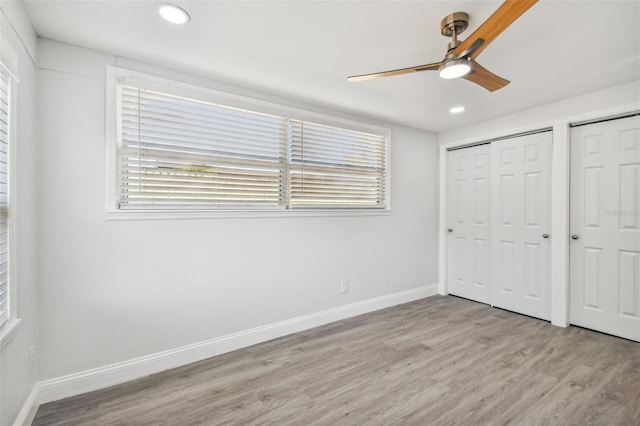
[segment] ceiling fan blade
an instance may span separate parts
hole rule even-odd
[[[469,54],[470,59],[474,59],[499,35],[531,7],[539,1],[537,0],[506,0],[483,24],[451,52],[453,56],[460,57],[462,53],[470,49],[477,39],[482,39],[483,41],[478,47]]]
[[[427,64],[418,66],[399,69],[394,70],[375,73],[353,76],[349,76],[347,79],[352,82],[355,82],[384,77],[405,74],[422,71],[432,70],[436,70],[442,65],[442,61],[437,63]]]
[[[511,82],[492,73],[474,61],[471,61],[471,72],[468,74],[462,77],[463,78],[479,85],[491,92],[500,89]]]

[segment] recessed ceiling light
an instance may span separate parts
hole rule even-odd
[[[451,108],[450,108],[449,112],[453,114],[461,113],[461,112],[465,111],[465,107],[463,106],[456,106]]]
[[[176,24],[182,24],[186,23],[190,20],[190,16],[186,11],[179,7],[174,5],[169,4],[165,4],[160,6],[158,10],[160,15],[169,22]]]

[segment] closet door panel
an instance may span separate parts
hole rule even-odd
[[[487,144],[480,146],[452,151],[448,154],[449,175],[448,192],[449,229],[448,246],[448,289],[449,293],[488,304],[490,295],[489,280],[489,206],[489,152]]]
[[[491,143],[491,206],[492,288],[491,299],[492,305],[543,319],[550,319],[550,254],[549,250],[550,210],[550,169],[552,136],[550,132],[536,134],[496,141]]]
[[[570,255],[570,323],[640,341],[640,116],[627,118],[586,125],[573,128],[571,132],[571,234],[576,238],[571,240]]]

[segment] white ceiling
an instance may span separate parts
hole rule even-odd
[[[37,32],[40,36],[182,70],[319,105],[439,132],[585,93],[640,79],[640,1],[568,1],[542,0],[511,26],[479,56],[477,61],[494,73],[510,80],[511,84],[493,93],[464,80],[443,80],[434,72],[425,72],[355,83],[347,82],[347,76],[441,61],[449,40],[440,34],[440,20],[451,12],[464,11],[470,14],[470,28],[461,36],[462,40],[479,26],[502,2],[492,1],[172,1],[190,12],[191,22],[184,26],[176,26],[163,21],[156,12],[161,1],[89,1],[25,0],[25,8]],[[448,108],[457,104],[466,105],[466,113],[449,115]]]

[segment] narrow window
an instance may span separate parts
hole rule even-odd
[[[0,63],[0,328],[10,319],[10,309],[11,301],[9,275],[9,260],[10,256],[9,249],[9,209],[10,197],[9,190],[10,186],[9,181],[10,166],[9,155],[10,150],[11,120],[11,78]]]

